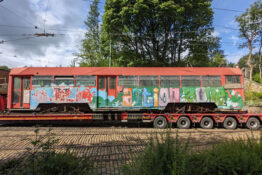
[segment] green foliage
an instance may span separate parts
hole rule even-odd
[[[166,132],[165,134],[159,136],[157,134],[151,138],[151,140],[143,153],[137,158],[129,165],[124,166],[123,169],[124,174],[131,175],[166,175],[170,174],[175,175],[180,175],[178,174],[184,175],[186,172],[186,163],[188,160],[188,144],[182,144],[176,135],[174,139],[170,134],[170,132]]]
[[[199,153],[192,153],[188,162],[189,172],[188,174],[208,175],[227,174],[239,174],[237,175],[260,174],[262,171],[262,158],[261,160],[262,154],[262,142],[261,140],[257,142],[254,138],[250,137],[247,141],[242,139],[228,141],[214,146],[210,149],[203,151]]]
[[[0,65],[0,70],[5,70],[10,71],[10,68],[8,66],[2,65],[1,67]]]
[[[183,0],[174,2],[173,0],[129,0],[107,0],[105,7],[105,11],[103,18],[101,41],[101,48],[104,48],[103,53],[105,57],[109,57],[109,50],[110,41],[112,44],[112,61],[114,66],[183,66],[187,65],[198,66],[208,66],[212,54],[219,51],[219,38],[215,37],[211,34],[213,30],[212,24],[213,14],[211,7],[211,0],[197,0],[191,1]],[[182,56],[187,50],[188,54]]]
[[[254,64],[255,61],[252,58],[252,52],[254,47],[254,43],[258,42],[259,40],[258,38],[260,34],[260,38],[261,36],[262,30],[261,26],[262,16],[262,2],[259,0],[255,2],[244,12],[244,13],[239,16],[236,17],[236,22],[238,22],[240,29],[239,28],[241,38],[245,39],[245,42],[238,46],[241,48],[247,47],[249,48],[249,52],[248,56],[246,60],[246,64],[250,69],[250,80],[252,80],[253,71],[253,67],[257,65]],[[261,64],[261,60],[260,63],[258,64]]]
[[[95,0],[91,2],[89,14],[87,21],[85,21],[85,25],[87,26],[87,32],[86,32],[84,40],[82,40],[82,48],[78,54],[76,55],[79,59],[79,63],[80,67],[95,66],[107,66],[108,64],[108,59],[106,59],[102,56],[100,46],[100,36],[101,31],[99,22],[99,18],[100,12],[99,14],[98,8],[99,0]]]
[[[253,80],[258,83],[262,83],[262,79],[260,79],[260,75],[261,74],[257,73],[253,76]]]
[[[49,128],[48,132],[44,135],[39,135],[39,127],[34,130],[35,134],[33,139],[25,139],[31,142],[31,147],[27,148],[27,152],[28,158],[27,156],[24,160],[23,157],[16,159],[0,164],[0,174],[7,174],[26,175],[31,174],[46,175],[50,175],[54,174],[58,175],[69,174],[67,175],[80,174],[90,174],[93,165],[89,159],[85,157],[79,157],[67,150],[65,152],[61,152],[57,153],[55,150],[55,146],[58,142],[54,135]]]
[[[258,92],[250,91],[246,90],[245,93],[245,100],[247,105],[254,106],[254,105],[257,106],[262,106],[262,92]]]
[[[182,144],[177,136],[176,138],[172,138],[170,134],[166,134],[161,142],[155,137],[146,148],[144,153],[137,158],[130,164],[123,167],[123,174],[127,174],[160,175],[179,175],[177,174],[190,175],[194,174],[201,175],[234,174],[242,175],[250,174],[260,174],[262,171],[262,140],[258,141],[251,137],[247,140],[241,139],[227,141],[214,145],[199,152],[190,150],[187,144]]]

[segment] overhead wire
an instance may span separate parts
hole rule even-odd
[[[23,19],[23,20],[31,25],[33,25],[36,30],[38,28],[37,25],[34,24],[26,19],[24,19],[26,18],[22,16],[8,8],[2,5],[0,5],[0,7],[5,9],[12,13],[18,17]]]

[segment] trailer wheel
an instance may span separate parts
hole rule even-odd
[[[235,119],[232,117],[228,117],[224,120],[223,125],[225,129],[236,129],[237,125],[237,123],[236,119]]]
[[[160,128],[161,129],[166,128],[168,123],[165,117],[161,116],[159,116],[155,118],[153,124],[155,128]]]
[[[260,128],[260,121],[256,118],[252,117],[250,118],[249,118],[246,125],[248,129],[255,130],[256,130]]]
[[[211,118],[207,117],[203,117],[201,120],[200,124],[201,128],[206,129],[212,129],[214,125],[214,122]]]
[[[182,129],[186,129],[190,128],[191,122],[189,118],[187,117],[180,117],[177,122],[177,124],[178,128]]]

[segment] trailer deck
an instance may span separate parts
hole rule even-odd
[[[205,129],[210,129],[221,124],[228,129],[235,129],[239,125],[244,125],[251,129],[258,129],[262,120],[262,114],[240,113],[242,112],[230,113],[223,112],[217,113],[156,113],[136,113],[120,112],[115,113],[85,113],[81,114],[57,113],[44,114],[38,113],[6,113],[0,114],[0,123],[13,122],[17,122],[30,121],[34,122],[39,121],[83,121],[90,122],[97,121],[104,122],[102,121],[123,122],[128,122],[135,121],[149,123],[153,123],[154,127],[159,128],[164,128],[168,126],[168,124],[177,124],[178,128],[186,129],[192,126],[196,126],[198,124]]]

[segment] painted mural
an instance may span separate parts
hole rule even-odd
[[[215,102],[219,108],[228,109],[239,109],[244,107],[244,97],[243,90],[239,89],[232,89],[228,90],[223,87],[193,87],[171,88],[148,87],[140,88],[137,87],[133,88],[126,88],[118,87],[117,94],[109,96],[105,90],[101,90],[97,91],[96,87],[53,87],[41,87],[33,89],[30,94],[30,99],[31,109],[35,109],[39,103],[69,103],[73,102],[80,103],[89,103],[91,108],[102,107],[118,107],[135,108],[133,107],[160,108],[166,106],[170,102]]]
[[[38,105],[40,103],[70,103],[74,102],[81,103],[89,103],[89,104],[91,108],[95,108],[96,106],[96,97],[97,92],[96,88],[76,87],[62,87],[56,86],[58,87],[41,87],[31,90],[30,97],[30,107],[31,109],[35,109]]]

